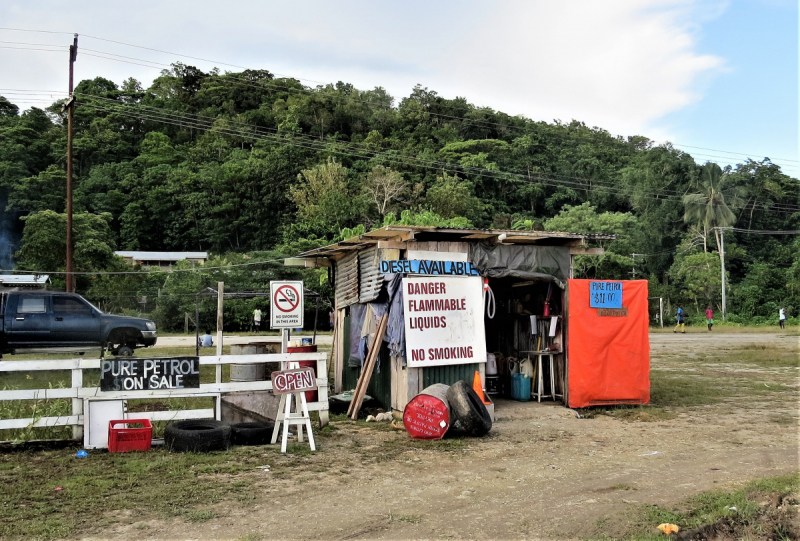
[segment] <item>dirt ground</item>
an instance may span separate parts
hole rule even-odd
[[[257,469],[234,477],[247,480],[248,499],[226,500],[208,507],[210,520],[192,523],[176,519],[124,517],[101,536],[125,539],[201,539],[322,538],[326,539],[495,538],[584,538],[615,534],[631,516],[631,511],[645,504],[674,505],[702,491],[735,487],[746,481],[798,471],[798,367],[723,366],[704,359],[709,354],[744,348],[798,354],[799,337],[773,334],[651,334],[652,370],[687,371],[705,368],[753,375],[752,381],[782,382],[784,391],[690,407],[667,408],[672,412],[666,419],[645,422],[602,414],[579,419],[573,411],[551,403],[498,402],[496,425],[488,438],[445,440],[436,448],[408,447],[405,433],[342,421],[329,434],[320,434],[320,452],[298,457],[263,456],[272,463],[270,473]],[[204,482],[231,482],[223,474]]]

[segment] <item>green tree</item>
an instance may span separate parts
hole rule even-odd
[[[306,221],[322,233],[333,235],[343,228],[353,224],[363,217],[365,209],[363,197],[350,186],[347,168],[330,157],[326,162],[309,169],[304,170],[297,176],[298,184],[290,189],[290,199],[296,204],[299,219]]]
[[[546,221],[544,225],[545,230],[577,233],[586,232],[622,235],[618,240],[596,240],[593,244],[604,249],[604,254],[600,256],[575,256],[574,261],[575,277],[613,278],[618,279],[627,278],[629,269],[635,264],[628,254],[633,253],[633,238],[638,235],[638,220],[630,213],[608,212],[598,213],[595,207],[586,202],[576,206],[565,205],[562,211],[556,216]]]
[[[741,195],[742,191],[739,187],[732,185],[730,177],[717,164],[709,163],[701,168],[699,181],[695,184],[698,192],[685,195],[683,201],[685,208],[684,221],[691,224],[695,229],[698,237],[702,242],[704,252],[708,252],[707,239],[709,231],[713,229],[719,247],[719,231],[713,228],[732,226],[736,221],[736,216],[729,206],[736,206],[742,204]]]
[[[459,179],[457,175],[453,176],[444,173],[441,177],[437,177],[436,183],[427,191],[426,202],[430,210],[446,219],[462,216],[474,220],[480,217],[484,207],[479,199],[473,195],[472,185],[467,181]]]
[[[703,252],[685,255],[679,254],[669,272],[673,283],[682,297],[694,303],[697,313],[701,312],[708,305],[720,307],[721,295],[721,266],[718,254]]]
[[[66,265],[66,214],[47,210],[32,213],[22,218],[24,226],[21,248],[15,255],[19,269],[24,270],[48,272],[63,271]],[[83,212],[73,214],[73,234],[74,248],[73,252],[74,270],[82,272],[104,270],[115,261],[115,244],[109,224],[112,218],[110,214],[97,215]],[[88,283],[90,278],[79,276],[77,282],[79,287]],[[61,282],[64,278],[56,278],[55,282]]]

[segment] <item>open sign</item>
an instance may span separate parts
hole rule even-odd
[[[305,368],[279,371],[273,372],[271,376],[272,380],[274,394],[284,394],[314,390],[317,388],[314,370],[310,366]]]

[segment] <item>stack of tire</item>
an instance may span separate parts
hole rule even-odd
[[[166,427],[164,435],[165,446],[171,451],[180,452],[205,452],[225,450],[234,445],[264,445],[270,442],[273,425],[265,423],[257,423],[253,422],[229,424],[214,420],[186,420],[174,422]]]
[[[403,420],[406,430],[412,438],[433,440],[440,439],[452,428],[469,436],[479,437],[488,433],[492,427],[491,417],[481,398],[465,381],[459,381],[451,386],[436,384],[426,388],[406,405],[403,414]]]
[[[492,427],[492,419],[482,400],[471,386],[462,380],[455,383],[448,389],[446,395],[451,414],[454,419],[453,425],[463,430],[468,436],[479,437],[488,433]]]

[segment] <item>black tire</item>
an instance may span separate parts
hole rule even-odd
[[[231,443],[234,445],[262,445],[269,444],[271,439],[272,433],[274,426],[273,424],[254,422],[239,423],[231,424]]]
[[[169,449],[176,452],[204,452],[220,450],[224,450],[230,447],[231,435],[231,426],[216,420],[186,420],[172,423],[166,427],[164,435],[165,446]]]
[[[492,426],[492,422],[488,411],[480,398],[470,386],[466,382],[462,380],[450,386],[446,395],[450,408],[451,415],[453,418],[468,435],[477,437],[482,436],[489,432]]]
[[[133,350],[131,347],[127,346],[123,346],[118,349],[116,354],[114,355],[118,356],[129,357],[133,355]]]

